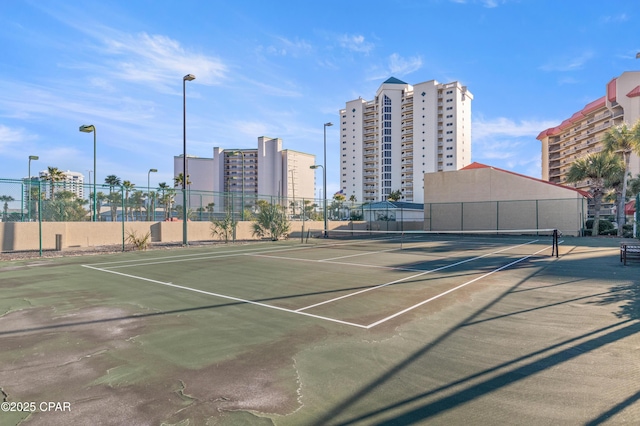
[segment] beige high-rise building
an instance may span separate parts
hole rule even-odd
[[[313,200],[315,192],[315,174],[311,167],[315,162],[315,155],[282,148],[282,139],[260,136],[257,149],[224,149],[214,146],[212,158],[207,158],[187,156],[187,173],[191,182],[189,200],[189,206],[206,206],[209,202],[214,202],[216,212],[224,209],[226,205],[222,193],[233,193],[237,200],[244,199],[248,203],[254,204],[257,198],[276,201]],[[183,156],[175,156],[174,161],[174,177],[183,172]],[[176,197],[176,204],[182,204],[180,197]],[[215,192],[216,196],[211,195]]]
[[[573,162],[577,159],[602,150],[604,134],[612,127],[624,122],[632,126],[640,117],[640,71],[624,73],[610,81],[605,88],[605,95],[598,99],[589,103],[582,109],[555,127],[544,130],[536,138],[542,142],[542,179],[557,184],[566,184],[566,175]],[[635,175],[640,172],[640,158],[632,153],[630,165],[631,174]],[[588,189],[590,182],[584,181],[572,185],[580,189]]]
[[[358,201],[369,202],[384,200],[393,192],[401,190],[401,201],[424,203],[423,178],[425,173],[458,170],[471,163],[471,103],[473,96],[466,87],[457,82],[442,84],[434,80],[412,85],[392,77],[385,81],[379,88],[374,99],[369,101],[359,99],[347,102],[345,109],[340,110],[340,185],[347,199],[354,195]]]

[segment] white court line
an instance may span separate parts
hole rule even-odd
[[[391,249],[377,251],[360,253],[345,256],[341,256],[320,260],[326,262],[333,261],[333,260],[349,258],[354,257],[363,256],[387,252],[404,250],[406,250],[402,248],[395,248]],[[426,245],[430,245],[434,242],[425,242],[420,244],[411,246],[414,247],[418,247]],[[438,243],[442,243],[439,240]],[[443,242],[448,242],[447,240]],[[407,244],[409,243],[404,243]]]
[[[368,325],[364,325],[313,314],[297,310],[288,309],[267,304],[215,293],[170,283],[137,276],[102,268],[98,268],[91,265],[81,265],[84,267],[102,272],[110,273],[126,277],[199,293],[221,298],[259,306],[276,310],[305,316],[360,328],[369,329],[410,311],[450,293],[529,258],[547,249],[547,247],[532,254],[519,259],[483,275],[412,306],[394,314]],[[450,265],[421,273],[395,282],[406,280],[418,276],[464,263],[514,248],[534,243],[539,240],[535,240],[529,242],[473,258]],[[339,299],[363,292],[362,291],[331,300]],[[270,257],[262,255],[256,254],[253,256],[259,256]],[[243,255],[253,255],[248,252]],[[326,263],[339,263],[337,262],[323,262]],[[302,309],[309,309],[310,307],[300,308]],[[378,287],[373,288],[365,290],[367,291]],[[388,283],[381,286],[392,284]],[[321,304],[330,302],[328,301]]]
[[[153,260],[168,259],[174,259],[188,257],[194,257],[211,255],[210,251],[205,253],[197,253],[178,255],[167,256],[154,258]],[[108,262],[104,262],[88,264],[86,265],[95,266],[101,265],[118,264],[138,262],[144,259],[131,259],[129,260],[124,260]],[[223,251],[222,253],[227,253],[234,252],[234,250],[227,251]],[[238,252],[243,252],[248,250],[235,250]],[[261,248],[259,250],[267,250]],[[252,250],[258,250],[256,249],[249,249]]]
[[[298,248],[289,247],[287,248],[275,249],[271,248],[267,249],[240,250],[217,253],[205,253],[197,255],[184,255],[151,259],[149,261],[141,263],[132,263],[124,265],[112,266],[107,266],[108,269],[114,269],[152,265],[182,262],[195,261],[207,259],[213,259],[227,257],[250,255],[254,253],[267,252],[272,253],[295,250],[306,249],[306,247]],[[115,264],[134,261],[123,261],[121,262],[113,262],[93,264],[87,265],[89,266]],[[172,259],[170,260],[164,260],[156,261],[159,259]],[[193,256],[185,259],[184,256]],[[142,260],[138,258],[137,262],[141,262]]]
[[[368,325],[365,328],[369,329],[374,327],[394,318],[404,314],[423,305],[439,298],[484,278],[509,267],[533,256],[543,251],[548,250],[548,247],[526,256],[494,270],[474,279],[446,291],[421,302],[387,317]]]
[[[369,291],[381,288],[394,284],[412,279],[420,276],[446,269],[462,264],[475,260],[477,260],[488,256],[512,249],[537,242],[539,240],[535,240],[520,245],[514,246],[480,256],[468,259],[440,267],[407,277],[362,290],[325,301],[297,309],[295,312],[300,312],[315,307],[329,303],[366,292]],[[546,248],[542,250],[540,251],[546,250]]]
[[[179,285],[137,276],[100,268],[95,267],[88,265],[81,265],[84,267],[103,272],[110,273],[126,277],[145,281],[180,289],[221,298],[259,306],[286,312],[298,314],[351,326],[362,328],[366,328],[366,326],[359,324],[327,317],[301,312],[296,312],[292,310],[276,306],[234,297],[206,291]]]

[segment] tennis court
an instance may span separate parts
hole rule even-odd
[[[0,411],[0,424],[97,424],[339,425],[406,424],[601,424],[636,423],[640,418],[640,363],[635,355],[640,342],[640,294],[637,265],[621,266],[617,239],[560,238],[558,247],[551,233],[541,230],[516,234],[378,233],[309,233],[309,238],[275,242],[215,245],[168,250],[5,262],[0,264],[0,338],[0,385],[4,402],[58,402],[69,411]]]
[[[142,281],[149,285],[167,286],[178,291],[190,291],[216,298],[251,304],[278,311],[285,315],[300,315],[362,328],[374,327],[505,269],[539,256],[551,256],[554,242],[550,236],[490,235],[469,233],[465,235],[418,232],[349,232],[336,236],[336,230],[328,239],[314,237],[310,242],[284,247],[241,246],[206,254],[171,256],[145,261],[120,261],[83,265],[90,269]]]

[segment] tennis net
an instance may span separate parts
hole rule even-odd
[[[525,241],[538,240],[543,242],[547,241],[552,248],[551,256],[558,257],[558,248],[560,232],[556,229],[489,230],[451,231],[388,231],[337,229],[325,231],[321,229],[308,229],[305,238],[305,243],[315,245],[327,247],[354,247],[367,250],[409,249],[419,244],[443,242],[457,242],[458,246],[463,248],[467,245],[478,244],[511,244]]]

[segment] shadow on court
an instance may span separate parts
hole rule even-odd
[[[552,374],[556,368],[609,347],[634,336],[640,331],[640,281],[637,279],[640,269],[631,269],[617,264],[611,248],[588,250],[583,247],[582,251],[587,257],[565,253],[566,257],[528,276],[473,312],[428,344],[411,354],[348,398],[328,411],[315,421],[314,425],[348,425],[359,424],[398,425],[419,424],[437,418],[442,422],[441,416],[469,403],[497,393],[541,373]],[[546,309],[559,307],[563,305],[574,305],[579,302],[601,306],[614,306],[620,308],[615,314],[619,321],[593,321],[593,325],[601,325],[583,333],[575,333],[570,337],[546,347],[495,365],[464,377],[386,405],[380,406],[355,416],[348,414],[358,410],[357,406],[367,405],[367,398],[384,388],[388,383],[418,364],[429,362],[430,353],[464,328],[537,311],[543,316]],[[519,292],[537,291],[562,286],[580,286],[591,281],[590,287],[584,290],[588,294],[577,297],[569,297],[555,303],[544,304],[499,315],[480,318],[486,313],[509,297]],[[640,391],[633,393],[633,389],[599,389],[603,392],[614,392],[620,395],[619,402],[609,406],[599,414],[584,422],[589,425],[601,424],[634,405],[640,398]],[[591,291],[604,286],[594,286],[592,281],[601,279],[604,284],[613,277],[617,280],[627,280],[628,284],[611,286],[604,291]],[[532,287],[527,287],[528,283],[535,281],[538,276],[556,276],[559,283]],[[568,418],[561,413],[550,413],[551,423],[560,423],[579,420]],[[477,417],[467,419],[477,424],[482,424],[482,418],[491,418],[491,413],[476,413]],[[511,418],[514,423],[531,421],[524,418]],[[598,393],[590,396],[593,401],[599,401]],[[635,362],[632,358],[627,361],[632,369]],[[607,359],[601,365],[606,371]]]

